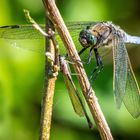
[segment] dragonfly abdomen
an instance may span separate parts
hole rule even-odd
[[[128,35],[129,34],[125,34],[125,43],[139,44],[140,44],[140,37]]]

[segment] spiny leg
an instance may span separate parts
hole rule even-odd
[[[94,48],[94,51],[97,64],[96,68],[93,70],[89,79],[92,83],[95,79],[96,79],[98,75],[101,71],[103,68],[103,64],[102,59],[99,53],[97,48]]]
[[[93,46],[90,50],[89,57],[88,58],[88,62],[80,61],[81,62],[87,64],[89,64],[91,60],[92,56],[92,54]],[[88,48],[90,47],[85,47],[79,51],[78,54],[80,55]]]
[[[79,51],[78,54],[80,55],[88,48],[86,47],[85,47]]]
[[[88,48],[86,47],[85,47],[81,49],[78,53],[80,55]],[[65,59],[69,60],[68,59],[68,52],[65,56]],[[83,63],[87,63],[86,62],[78,60],[77,61],[78,62]]]
[[[89,47],[85,47],[81,49],[78,53],[80,55]],[[86,63],[86,62],[78,60],[75,61],[80,64],[81,63]],[[68,54],[66,54],[65,57],[65,59],[68,59]]]
[[[93,46],[90,50],[89,56],[88,59],[87,63],[88,65],[91,61],[93,50],[94,47]]]

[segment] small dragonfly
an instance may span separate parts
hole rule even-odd
[[[64,56],[59,55],[59,49],[56,54],[56,58],[57,57],[59,61],[55,66],[55,67],[59,65],[60,70],[62,73],[64,81],[65,84],[67,89],[68,89],[69,96],[74,110],[77,115],[81,117],[86,117],[86,118],[89,128],[93,128],[91,127],[93,126],[87,113],[84,105],[84,102],[81,96],[79,95],[81,95],[77,89],[72,78],[69,65],[68,66],[68,62]],[[51,53],[47,52],[46,51],[46,55],[50,62],[51,60],[53,63],[54,64],[54,61],[52,56]],[[58,45],[56,39],[55,41],[55,45]],[[56,71],[54,74],[56,75]],[[57,47],[56,49],[58,49]],[[53,64],[52,66],[54,66]]]
[[[67,26],[76,44],[81,44],[84,48],[79,52],[80,56],[87,48],[90,48],[89,58],[88,59],[88,63],[90,63],[92,54],[94,49],[95,56],[97,63],[97,67],[93,70],[92,74],[93,75],[89,78],[94,80],[97,76],[99,72],[103,69],[103,64],[102,59],[100,55],[102,53],[106,50],[104,49],[106,45],[111,45],[113,49],[114,74],[114,84],[113,84],[115,96],[116,103],[118,108],[120,108],[122,103],[123,102],[127,109],[134,118],[137,118],[140,114],[140,91],[133,71],[131,65],[128,54],[126,49],[125,44],[140,44],[140,37],[133,36],[129,35],[125,32],[119,27],[115,25],[110,22],[97,22],[99,23],[91,22],[77,22],[73,23],[68,23]],[[30,25],[14,25],[12,26],[6,26],[0,27],[0,38],[11,40],[15,42],[18,40],[35,40],[42,39],[44,38],[41,33],[40,33]],[[61,40],[59,36],[57,34],[56,37],[60,45]],[[44,26],[42,24],[42,28],[45,30]],[[79,37],[79,43],[78,40],[78,35]]]
[[[84,103],[81,97],[80,98],[80,94],[75,85],[72,79],[69,69],[67,61],[66,62],[65,57],[59,56],[60,68],[60,69],[63,75],[64,81],[64,82],[68,90],[69,96],[74,110],[76,114],[80,116],[80,117],[84,117],[85,116],[87,120],[87,122],[89,126],[89,128],[92,128],[92,124],[89,118],[85,108],[84,105]]]

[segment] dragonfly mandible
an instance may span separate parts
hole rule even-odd
[[[79,40],[83,48],[79,53],[80,54],[84,52],[87,48],[90,48],[88,63],[90,62],[92,53],[94,49],[97,66],[93,71],[91,76],[90,79],[95,79],[99,72],[102,70],[103,66],[102,59],[98,51],[98,50],[106,45],[111,45],[112,47],[113,52],[114,72],[114,81],[113,86],[116,102],[118,108],[120,108],[122,103],[123,102],[127,109],[134,118],[137,118],[140,114],[140,92],[138,84],[133,71],[125,45],[125,43],[127,43],[140,44],[140,37],[132,36],[129,35],[125,32],[118,26],[115,25],[110,22],[101,22],[91,26],[87,26],[87,28],[81,31],[79,36]]]
[[[138,84],[133,71],[131,65],[127,51],[125,45],[127,43],[140,44],[140,37],[133,36],[129,35],[125,32],[118,26],[115,25],[110,22],[101,22],[97,23],[93,22],[73,22],[66,24],[70,32],[72,37],[76,43],[77,44],[81,44],[84,48],[78,53],[81,54],[88,48],[90,48],[90,52],[88,60],[88,64],[90,62],[93,50],[94,50],[97,63],[97,66],[92,73],[91,79],[94,79],[102,69],[103,67],[102,59],[100,55],[102,53],[104,53],[104,49],[103,49],[105,45],[111,45],[112,47],[113,52],[114,72],[114,82],[113,84],[116,102],[118,108],[120,108],[122,103],[123,102],[127,109],[134,118],[137,118],[140,114],[140,92]],[[0,38],[16,41],[21,40],[35,40],[42,39],[44,38],[41,33],[40,33],[30,25],[15,25],[11,26],[6,26],[0,27]],[[56,32],[56,38],[61,45],[60,41],[61,43],[62,42],[60,38]],[[45,30],[44,24],[40,26]],[[25,45],[23,48],[28,49]],[[78,39],[78,35],[79,37],[79,42]]]

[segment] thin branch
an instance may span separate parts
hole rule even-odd
[[[50,55],[46,55],[45,66],[45,77],[44,92],[42,102],[41,112],[40,133],[40,140],[49,140],[50,138],[51,121],[52,115],[53,100],[55,85],[56,78],[57,74],[56,75],[58,69],[55,69],[55,72],[54,69],[56,63],[55,62],[55,50],[54,43],[52,41],[47,39],[51,36],[46,33],[49,29],[50,28],[54,28],[48,23],[52,21],[47,20],[48,25],[47,23],[46,28],[46,32],[41,29],[41,28],[31,17],[28,10],[24,10],[25,15],[28,22],[32,23],[32,26],[37,30],[44,36],[46,37],[46,42],[45,46],[47,54],[49,54]]]
[[[46,57],[45,66],[45,86],[43,98],[43,102],[41,116],[41,124],[40,135],[40,140],[49,140],[50,138],[51,120],[52,116],[52,112],[53,100],[54,92],[56,77],[58,75],[59,67],[59,59],[58,54],[59,56],[58,49],[59,47],[56,40],[55,39],[54,34],[55,32],[53,30],[54,28],[52,23],[47,17],[46,32],[40,27],[30,15],[29,11],[28,10],[24,10],[25,15],[28,22],[32,23],[32,26],[37,30],[45,37],[46,37],[46,44],[45,49],[46,47],[46,54],[45,52]]]
[[[37,30],[44,36],[46,37],[50,37],[49,36],[46,32],[41,29],[41,28],[30,15],[29,11],[25,9],[24,10],[25,16],[28,22],[33,24],[31,25]]]
[[[44,0],[44,1],[46,8],[46,13],[47,13],[54,24],[64,43],[70,57],[71,61],[75,63],[74,68],[76,72],[78,75],[77,76],[81,87],[84,95],[89,107],[96,124],[99,131],[102,139],[105,140],[113,140],[110,130],[103,114],[98,103],[97,98],[95,95],[94,91],[92,90],[88,79],[82,64],[77,62],[81,62],[80,58],[77,52],[74,44],[68,31],[60,14],[58,9],[55,4],[55,1],[53,0]]]
[[[45,80],[43,97],[42,102],[41,113],[40,132],[40,140],[49,140],[50,138],[51,122],[52,115],[53,99],[55,87],[56,76],[50,76],[50,71],[53,71],[52,65],[48,59],[47,58],[46,56],[45,65]],[[45,49],[46,47],[46,52],[50,52],[54,57],[55,55],[55,51],[52,41],[47,39],[46,37],[46,42]],[[48,27],[47,25],[46,27]]]

